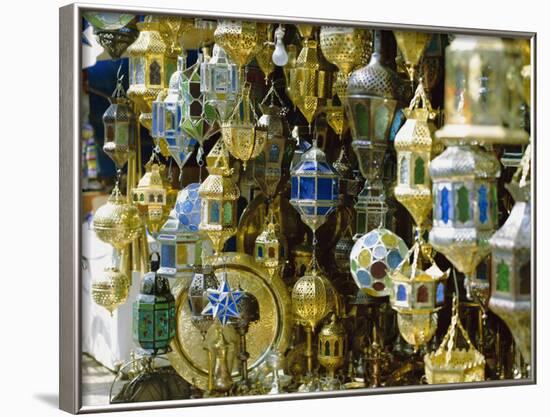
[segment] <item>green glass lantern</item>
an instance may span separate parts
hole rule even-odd
[[[140,292],[133,306],[133,326],[134,340],[147,354],[154,355],[168,352],[171,339],[175,336],[176,329],[175,310],[175,300],[170,290],[170,286],[167,279],[157,273],[158,261],[151,261],[151,272],[146,273],[143,278]]]
[[[507,187],[514,199],[515,203],[504,225],[490,238],[492,257],[491,296],[488,307],[506,323],[523,358],[527,363],[531,363],[531,221],[531,204],[530,181],[526,181],[522,184],[513,180]]]
[[[184,132],[198,141],[201,146],[208,139],[219,131],[219,127],[217,123],[217,117],[216,110],[207,100],[207,96],[201,89],[201,74],[204,68],[204,64],[209,59],[205,48],[203,54],[199,53],[196,63],[185,70],[183,74],[183,82],[182,86],[183,92],[183,116],[181,120],[181,127]]]
[[[387,210],[383,185],[381,180],[384,157],[388,146],[388,139],[397,104],[398,90],[397,75],[382,64],[381,49],[381,33],[375,32],[375,51],[372,55],[369,64],[351,73],[348,84],[345,100],[345,108],[353,139],[352,147],[357,157],[361,173],[366,180],[365,186],[360,194],[356,208],[357,212],[357,234],[361,235],[370,230],[369,227],[374,224],[371,219],[367,220],[368,209],[371,204],[378,205],[377,216],[382,216]],[[384,224],[382,220],[374,227]]]

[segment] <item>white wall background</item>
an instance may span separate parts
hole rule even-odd
[[[7,416],[29,415],[43,417],[62,414],[57,408],[58,360],[58,97],[58,8],[66,3],[58,0],[27,1],[3,1],[0,22],[0,70],[1,176],[0,195],[2,256],[0,342],[0,414]],[[431,0],[354,1],[350,0],[324,1],[269,0],[265,1],[227,0],[114,1],[121,5],[153,6],[202,10],[346,19],[530,31],[538,31],[538,151],[540,166],[537,172],[539,186],[538,247],[539,260],[538,289],[538,330],[539,384],[535,386],[423,393],[226,406],[224,410],[211,407],[140,412],[140,416],[166,416],[171,415],[202,416],[216,411],[232,415],[269,417],[287,415],[331,416],[357,412],[363,415],[407,415],[442,416],[487,415],[491,416],[540,415],[547,406],[545,394],[549,392],[549,361],[546,357],[549,348],[547,324],[550,308],[545,258],[549,250],[547,232],[548,192],[545,186],[550,165],[544,162],[550,157],[548,124],[550,63],[549,58],[550,30],[545,2],[530,0],[512,1]]]

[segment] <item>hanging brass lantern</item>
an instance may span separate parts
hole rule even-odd
[[[272,58],[273,53],[275,49],[275,44],[273,40],[273,24],[268,24],[266,28],[266,40],[261,44],[256,56],[256,60],[260,68],[263,73],[265,78],[266,84],[270,75],[275,69],[275,65]]]
[[[168,192],[160,172],[165,170],[165,166],[149,161],[146,165],[146,172],[143,177],[139,180],[137,187],[132,190],[132,198],[133,202],[138,208],[150,233],[156,234],[164,223],[169,213],[166,213],[167,200],[168,196]]]
[[[235,62],[240,69],[246,66],[254,57],[260,49],[264,46],[263,43],[267,37],[266,24],[253,22],[247,22],[232,20],[220,20],[214,33],[215,40],[227,53],[233,62]]]
[[[159,31],[167,47],[166,54],[174,60],[181,55],[183,51],[181,39],[184,33],[191,31],[194,27],[194,19],[184,18],[180,16],[175,16],[159,16],[158,20],[159,22]],[[167,72],[171,73],[176,69],[174,68],[169,68]]]
[[[201,222],[198,229],[205,232],[213,243],[213,247],[216,254],[222,252],[225,241],[236,233],[237,229],[237,201],[240,195],[239,189],[232,179],[233,170],[230,166],[229,156],[225,148],[222,140],[219,140],[207,156],[207,166],[209,175],[199,188],[199,194],[201,198]]]
[[[522,181],[515,178],[507,187],[514,199],[515,203],[504,225],[491,237],[490,242],[492,253],[491,297],[489,301],[489,308],[502,319],[503,319],[511,331],[515,342],[523,358],[527,363],[531,363],[531,242],[531,204],[530,181]],[[530,153],[527,149],[524,161],[530,159]]]
[[[131,155],[135,153],[135,117],[122,86],[122,78],[117,79],[117,86],[111,98],[111,103],[103,115],[102,119],[104,126],[104,141],[103,150],[113,161],[118,169],[122,169]]]
[[[288,250],[287,242],[285,236],[281,233],[279,225],[274,223],[274,215],[271,207],[267,217],[269,221],[263,230],[256,239],[254,252],[256,262],[262,265],[268,270],[270,277],[280,276],[286,262]]]
[[[321,26],[320,31],[320,46],[324,56],[331,63],[337,66],[339,70],[338,77],[339,83],[339,87],[337,91],[338,97],[343,101],[349,78],[349,74],[357,67],[368,62],[372,51],[372,36],[370,31],[358,28],[331,26]]]
[[[511,50],[512,46],[499,38],[482,36],[457,35],[446,51],[445,68],[445,125],[435,135],[448,143],[453,142],[487,144],[523,144],[528,142],[528,133],[521,128],[521,116],[520,112],[521,88],[520,71],[517,67],[518,63]]]
[[[485,380],[485,358],[473,345],[468,336],[468,334],[461,323],[458,312],[458,301],[455,296],[453,304],[453,312],[450,326],[439,348],[434,352],[429,353],[424,356],[425,370],[426,377],[428,384],[477,382]],[[467,345],[467,349],[461,349],[456,347],[458,333],[459,331]]]
[[[347,122],[345,114],[343,105],[338,105],[334,104],[334,100],[329,100],[323,110],[326,116],[326,120],[328,124],[332,129],[338,136],[341,141],[344,133],[347,129]]]
[[[139,236],[142,227],[142,223],[138,211],[135,206],[127,203],[127,199],[121,194],[117,183],[107,202],[96,211],[93,218],[93,228],[98,238],[102,241],[109,244],[119,251],[133,241]]]
[[[455,267],[466,275],[467,280],[474,280],[476,267],[490,252],[489,240],[498,225],[498,209],[496,179],[500,174],[500,163],[492,153],[477,147],[452,145],[448,147],[443,153],[432,161],[429,168],[433,186],[433,226],[429,236],[429,240],[434,249],[444,254]],[[485,306],[489,296],[489,284],[487,281],[485,288],[476,290],[478,302]]]
[[[94,33],[99,43],[107,52],[111,59],[118,60],[130,45],[135,41],[138,36],[138,32],[135,25],[135,16],[132,14],[106,13],[102,12],[85,12],[84,16],[92,25],[94,29]]]
[[[126,302],[129,294],[130,282],[127,276],[115,267],[107,267],[99,278],[93,278],[91,286],[91,292],[94,303],[105,308],[111,315],[118,307]]]
[[[418,267],[418,258],[420,250],[420,245],[418,241],[413,248],[413,263],[410,267],[402,264],[390,274],[391,282],[390,303],[392,307],[398,314],[397,321],[400,333],[406,342],[414,346],[416,350],[421,346],[426,344],[433,336],[437,328],[437,312],[443,305],[445,301],[445,289],[449,271],[443,272],[434,262],[427,270],[423,270]]]
[[[176,66],[175,58],[172,66],[166,54],[167,48],[159,32],[159,22],[148,16],[145,21],[137,24],[140,33],[138,39],[128,48],[127,52],[129,56],[129,88],[127,92],[128,97],[135,103],[139,112],[145,114],[149,114],[149,117],[140,118],[140,122],[147,128],[150,129],[152,103],[163,89],[168,85],[170,74],[168,72],[171,65],[174,70]]]
[[[436,114],[433,110],[421,84],[419,84],[417,90],[409,108],[403,110],[407,120],[398,132],[395,138],[394,145],[397,152],[398,172],[398,180],[394,192],[396,198],[410,212],[418,228],[422,226],[431,212],[432,206],[431,183],[428,173],[428,169],[431,157],[431,152],[433,144],[432,138],[434,130],[434,125],[429,123],[429,119],[435,118]],[[417,107],[422,100],[425,107]]]
[[[254,106],[250,100],[250,84],[246,83],[232,115],[225,121],[221,122],[221,130],[223,141],[231,155],[243,162],[243,169],[246,170],[248,161],[257,157],[263,149],[267,141],[268,134],[266,126],[258,124],[257,116],[255,111]]]
[[[319,333],[318,340],[317,358],[319,362],[327,371],[329,379],[329,386],[332,388],[338,388],[335,382],[335,372],[344,364],[347,348],[346,340],[347,336],[344,326],[337,319],[336,315],[332,314],[330,322],[323,326]]]
[[[415,78],[415,71],[426,48],[431,38],[431,34],[423,32],[403,31],[398,31],[394,30],[393,32],[399,49],[403,57],[411,82],[413,82]]]
[[[312,39],[305,39],[303,48],[298,56],[294,65],[289,70],[288,88],[291,92],[291,98],[293,102],[299,109],[306,119],[310,126],[314,117],[321,109],[326,99],[332,97],[332,89],[331,74],[325,67],[323,62],[320,58],[317,41]]]
[[[240,81],[237,71],[237,67],[227,56],[226,52],[218,44],[214,44],[212,56],[209,60],[205,57],[200,69],[200,91],[205,97],[207,103],[215,108],[220,120],[225,121],[232,114],[237,102],[237,97],[240,91]]]

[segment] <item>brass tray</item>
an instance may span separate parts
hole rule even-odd
[[[252,370],[258,367],[265,361],[267,353],[273,348],[284,353],[289,344],[292,324],[291,315],[291,303],[289,293],[282,279],[278,277],[269,278],[267,271],[256,263],[251,256],[241,253],[224,253],[221,258],[211,259],[216,272],[227,271],[230,287],[240,286],[244,290],[250,292],[258,299],[260,310],[260,320],[250,325],[247,337],[247,349],[250,355],[248,369]],[[182,377],[202,389],[207,390],[207,356],[200,332],[192,325],[190,320],[191,314],[187,300],[188,288],[182,288],[176,298],[176,336],[171,344],[172,350],[168,355],[171,364]],[[228,356],[234,356],[238,349],[236,332],[230,326],[225,326],[224,335],[232,345]],[[234,359],[230,365],[233,370],[233,375],[237,375],[238,361]]]

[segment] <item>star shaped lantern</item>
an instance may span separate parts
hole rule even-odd
[[[203,315],[210,315],[219,319],[224,326],[231,318],[239,318],[240,314],[238,306],[241,299],[244,293],[240,290],[232,290],[228,284],[226,273],[223,273],[221,283],[218,289],[207,289],[208,304],[202,312]]]

